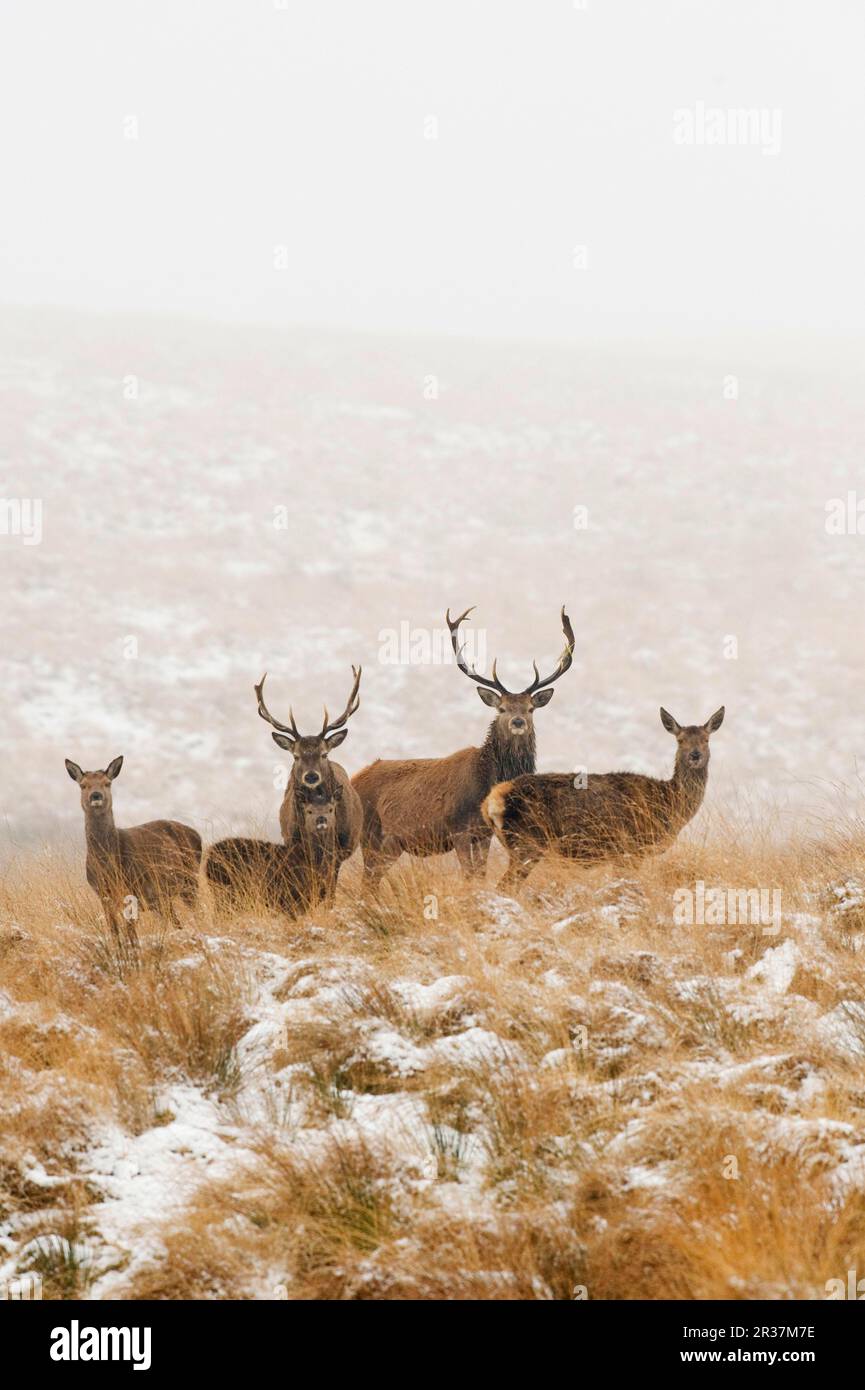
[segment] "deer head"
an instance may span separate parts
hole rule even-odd
[[[304,823],[304,830],[307,837],[324,836],[335,827],[336,822],[337,806],[342,797],[342,787],[337,785],[330,794],[320,784],[310,795],[304,797],[302,804]]]
[[[112,811],[112,794],[111,783],[119,775],[123,762],[122,755],[113,760],[104,771],[85,772],[75,763],[67,758],[65,764],[69,777],[78,783],[81,790],[81,804],[86,814],[105,815]]]
[[[664,728],[677,738],[677,766],[687,770],[700,771],[708,766],[709,758],[709,736],[719,729],[724,719],[725,709],[722,705],[702,726],[682,726],[661,706],[660,717]]]
[[[553,696],[552,683],[567,671],[572,663],[575,639],[571,623],[562,606],[561,619],[566,645],[553,672],[542,679],[538,672],[537,664],[533,661],[534,679],[521,693],[509,692],[498,679],[494,659],[491,679],[480,675],[466,663],[458,633],[459,626],[474,609],[470,608],[452,621],[448,610],[445,617],[450,631],[457,665],[461,671],[478,685],[478,694],[483,703],[496,710],[499,732],[506,737],[516,739],[528,738],[533,732],[533,713],[535,709],[545,706]]]
[[[291,708],[289,712],[289,725],[282,724],[270,714],[264,701],[263,690],[266,673],[255,687],[259,715],[274,727],[272,737],[278,746],[292,753],[294,760],[293,774],[299,787],[310,790],[323,784],[328,771],[327,756],[345,740],[348,730],[343,726],[359,706],[359,686],[363,669],[352,667],[354,683],[343,713],[336,719],[331,721],[325,706],[322,730],[317,735],[303,736],[297,729]]]

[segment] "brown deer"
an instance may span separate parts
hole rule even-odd
[[[85,823],[87,881],[99,896],[109,926],[116,940],[122,941],[120,926],[122,918],[130,945],[138,946],[134,918],[139,907],[158,911],[179,925],[173,904],[176,897],[192,908],[196,905],[202,841],[196,830],[178,821],[159,820],[120,830],[115,825],[112,804],[112,783],[121,771],[123,756],[115,758],[104,771],[85,772],[71,760],[65,759],[66,772],[80,786]]]
[[[323,879],[328,873],[333,860],[338,805],[344,790],[337,785],[332,794],[319,787],[302,803],[303,834],[287,844],[240,837],[224,839],[210,847],[205,862],[205,875],[217,892],[220,902],[235,910],[247,907],[257,896],[271,912],[282,913],[293,919],[314,907],[322,897]]]
[[[325,706],[322,730],[316,735],[302,736],[297,728],[290,708],[288,725],[282,724],[271,715],[265,704],[263,690],[266,673],[255,687],[259,715],[273,727],[272,737],[278,746],[292,753],[294,762],[286,787],[279,815],[281,833],[287,845],[305,837],[308,828],[303,808],[305,799],[318,788],[323,788],[331,798],[339,787],[341,794],[336,803],[336,828],[330,864],[322,870],[322,894],[326,902],[333,902],[340,865],[355,851],[360,839],[363,813],[361,803],[343,767],[329,760],[329,754],[347,738],[346,723],[359,707],[359,690],[362,668],[352,668],[354,683],[343,714],[331,721]]]
[[[534,680],[520,693],[509,692],[498,679],[494,661],[491,679],[480,675],[465,662],[458,629],[472,609],[451,620],[449,610],[446,615],[457,666],[462,673],[477,684],[480,700],[497,712],[480,747],[466,747],[446,757],[408,760],[377,760],[354,776],[353,783],[363,803],[364,816],[362,841],[365,885],[376,890],[383,872],[404,852],[420,857],[456,851],[463,872],[471,876],[483,874],[493,831],[480,815],[481,802],[497,782],[535,771],[534,710],[546,705],[555,693],[550,686],[571,667],[575,640],[572,627],[563,607],[560,614],[566,645],[553,672],[542,679],[534,662]]]
[[[529,775],[503,782],[493,788],[482,806],[483,817],[509,854],[509,864],[499,886],[505,891],[517,886],[546,852],[588,864],[610,859],[637,857],[666,850],[701,807],[707,785],[710,735],[722,726],[725,711],[723,705],[704,725],[683,727],[662,707],[660,713],[662,724],[678,740],[673,776],[668,780],[627,772],[592,774],[582,778],[571,773]]]

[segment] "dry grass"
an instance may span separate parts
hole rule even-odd
[[[848,832],[820,845],[787,844],[718,824],[654,861],[614,872],[542,865],[517,903],[496,895],[497,860],[485,885],[465,885],[446,861],[399,866],[376,902],[360,902],[357,865],[345,869],[335,907],[288,924],[250,903],[227,919],[205,902],[180,931],[144,918],[138,959],[117,957],[77,865],[46,858],[15,864],[0,886],[0,1273],[29,1267],[42,1274],[46,1296],[197,1298],[574,1298],[660,1298],[823,1297],[826,1281],[865,1267],[865,890],[865,841]],[[674,894],[697,885],[781,889],[782,919],[767,932],[759,922],[692,924],[674,918]]]

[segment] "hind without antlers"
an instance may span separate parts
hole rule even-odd
[[[85,823],[87,881],[99,896],[108,925],[117,941],[122,942],[121,920],[129,943],[134,949],[138,944],[134,921],[127,917],[124,900],[131,897],[135,906],[154,909],[178,924],[173,901],[176,897],[192,908],[196,903],[202,843],[198,831],[178,821],[159,820],[120,830],[115,825],[112,804],[112,784],[119,774],[123,763],[123,756],[115,758],[104,771],[85,772],[69,758],[64,761],[68,774],[80,787]]]
[[[708,777],[710,735],[720,729],[725,713],[723,705],[703,725],[681,726],[664,708],[659,711],[663,727],[677,738],[677,749],[673,775],[666,780],[629,772],[590,774],[583,782],[572,773],[522,776],[495,786],[483,804],[482,815],[509,854],[509,864],[500,886],[506,890],[519,884],[546,853],[552,853],[587,864],[660,852],[669,848],[685,825],[695,816],[703,801]]]
[[[294,918],[311,909],[321,900],[325,887],[324,879],[332,865],[337,809],[343,790],[337,786],[332,796],[321,787],[309,795],[302,805],[306,833],[289,844],[235,837],[223,839],[210,847],[205,862],[205,875],[215,891],[217,903],[235,911],[247,908],[258,898],[271,911]]]

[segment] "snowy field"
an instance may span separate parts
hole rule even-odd
[[[853,375],[551,347],[354,337],[20,312],[2,323],[3,689],[0,886],[0,1281],[39,1274],[46,1298],[816,1298],[865,1258],[862,794],[865,534],[827,529],[827,504],[862,489],[863,396]],[[84,880],[81,811],[62,759],[95,769],[125,755],[114,797],[118,823],[179,816],[213,839],[231,826],[276,835],[284,763],[255,709],[252,685],[267,668],[269,707],[311,731],[348,696],[351,663],[364,665],[361,704],[340,757],[352,772],[377,755],[442,754],[483,737],[488,717],[468,682],[442,656],[443,611],[477,604],[478,660],[518,689],[560,653],[563,600],[577,632],[576,661],[537,720],[539,767],[671,771],[674,745],[657,718],[660,703],[686,724],[726,705],[703,809],[672,851],[628,874],[537,869],[519,902],[497,894],[498,850],[486,885],[463,885],[447,861],[397,869],[379,901],[361,900],[357,863],[344,867],[335,906],[288,925],[251,908],[224,921],[205,902],[180,932],[145,919],[140,960],[117,957]],[[708,884],[778,897],[772,918],[682,919],[675,904]]]
[[[41,543],[0,533],[3,588],[1,856],[80,835],[80,810],[62,758],[96,769],[121,752],[127,760],[114,798],[120,825],[163,814],[190,820],[204,831],[257,826],[275,835],[282,761],[255,709],[251,686],[267,668],[271,708],[317,729],[323,702],[341,709],[354,663],[364,665],[361,705],[342,755],[351,772],[377,755],[440,754],[481,739],[488,720],[474,692],[452,666],[425,659],[445,614],[473,604],[487,656],[516,687],[529,680],[532,658],[552,662],[561,648],[558,608],[565,601],[577,634],[577,660],[537,723],[541,769],[629,767],[668,775],[674,750],[657,717],[661,702],[683,722],[701,721],[724,702],[728,720],[716,741],[706,809],[747,806],[825,827],[842,804],[858,808],[865,737],[862,623],[865,535],[826,533],[827,505],[863,483],[863,398],[858,378],[827,368],[820,372],[552,346],[351,336],[10,310],[3,317],[0,497],[41,501]],[[419,660],[391,662],[388,633],[418,633]]]
[[[44,1298],[311,1299],[821,1298],[865,1258],[865,1103],[862,1092],[865,913],[860,846],[834,864],[782,854],[772,861],[726,841],[719,850],[677,848],[631,878],[536,875],[519,903],[432,870],[396,879],[380,904],[359,904],[351,874],[332,912],[318,911],[291,926],[245,910],[228,922],[202,918],[179,933],[145,925],[142,957],[131,969],[111,953],[73,865],[38,865],[0,888],[0,1279],[40,1276]],[[695,877],[783,885],[783,906],[774,924],[692,925],[672,920],[672,894]]]

